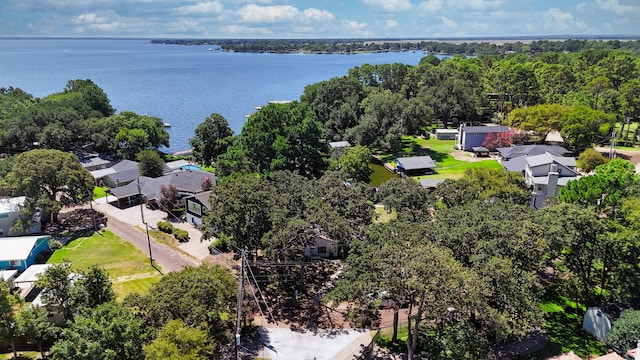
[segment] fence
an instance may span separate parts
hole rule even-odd
[[[354,359],[360,360],[364,360],[371,359],[374,354],[375,346],[376,341],[379,339],[381,330],[379,329],[378,329],[375,334],[372,338],[371,342],[367,345],[363,347],[361,353]]]

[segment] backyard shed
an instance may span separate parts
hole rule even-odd
[[[455,140],[457,135],[458,135],[458,130],[456,129],[436,129],[435,132],[436,138],[439,140]]]

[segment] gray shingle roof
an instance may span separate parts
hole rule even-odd
[[[151,178],[143,176],[139,177],[140,181],[140,191],[148,200],[161,199],[161,193],[160,189],[162,186],[175,185],[179,192],[186,193],[198,193],[202,191],[202,183],[205,177],[211,179],[214,184],[217,177],[213,174],[205,171],[197,170],[189,170],[176,172],[156,178]],[[136,181],[121,187],[111,189],[111,193],[118,198],[122,198],[138,194],[138,182]]]
[[[407,171],[423,169],[432,169],[436,167],[435,162],[428,156],[415,156],[413,157],[409,157],[397,158],[396,161],[397,165]]]
[[[541,145],[536,144],[532,145],[522,145],[509,147],[505,147],[497,148],[497,150],[504,159],[511,159],[523,156],[533,156],[543,154],[546,152],[557,155],[561,156],[565,156],[571,153],[568,150],[560,146],[554,145]]]
[[[576,159],[572,157],[567,157],[559,156],[548,152],[544,152],[546,153],[534,156],[527,156],[526,160],[530,167],[540,166],[541,165],[555,163],[562,165],[569,168],[576,168]]]

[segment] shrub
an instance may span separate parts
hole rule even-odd
[[[174,228],[172,224],[170,222],[166,221],[161,221],[157,223],[157,229],[161,231],[168,234],[172,234],[174,232]]]
[[[180,242],[185,242],[189,240],[189,235],[187,231],[186,230],[178,229],[174,229],[174,235],[177,241],[178,240]]]
[[[54,239],[50,239],[49,242],[49,249],[53,251],[57,250],[63,247],[63,244],[59,241]]]

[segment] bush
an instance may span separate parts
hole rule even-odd
[[[53,251],[57,250],[63,247],[63,244],[59,241],[54,239],[50,239],[49,242],[49,249]]]
[[[161,231],[168,234],[172,234],[174,232],[174,228],[172,224],[170,222],[166,221],[161,221],[157,223],[157,229]]]
[[[226,236],[221,236],[217,238],[216,238],[214,242],[210,245],[209,244],[209,249],[215,248],[219,250],[219,251],[226,252],[230,251],[231,238]]]
[[[186,230],[178,229],[174,229],[174,235],[177,241],[182,242],[187,242],[189,239],[189,235],[187,231]]]

